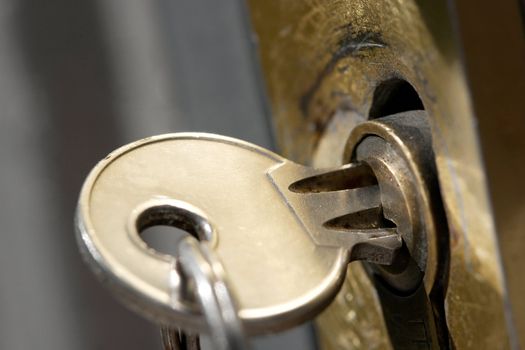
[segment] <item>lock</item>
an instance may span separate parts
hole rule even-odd
[[[425,111],[431,126],[433,147],[445,217],[437,241],[446,240],[438,263],[434,288],[423,293],[431,300],[449,347],[459,349],[484,348],[517,348],[525,343],[525,305],[522,296],[525,290],[521,269],[524,263],[522,232],[525,191],[516,179],[523,178],[525,171],[521,155],[525,149],[523,111],[519,94],[525,81],[522,67],[524,46],[519,5],[514,1],[506,1],[499,6],[474,6],[460,1],[428,3],[410,0],[401,2],[392,0],[368,1],[360,0],[323,2],[301,1],[289,7],[286,1],[272,2],[248,1],[269,103],[277,146],[282,154],[291,159],[318,167],[342,165],[343,148],[350,133],[360,123],[379,120],[394,114],[414,110]],[[320,349],[379,349],[406,348],[407,341],[399,345],[393,334],[400,334],[393,326],[405,315],[416,309],[423,315],[427,308],[396,296],[382,298],[379,293],[383,286],[392,291],[388,284],[371,280],[368,266],[357,262],[349,265],[348,277],[336,299],[315,321]],[[426,324],[412,314],[414,322],[405,324],[416,337],[409,342],[412,347],[425,347]],[[503,51],[486,51],[483,44],[503,37],[507,39]],[[398,301],[397,307],[385,309],[385,299]]]
[[[405,258],[401,259],[403,267],[395,266],[380,268],[378,271],[388,284],[400,291],[405,292],[416,289],[422,278],[427,290],[431,290],[438,273],[438,261],[443,259],[442,255],[446,248],[448,234],[443,226],[444,218],[432,149],[430,129],[425,111],[410,111],[367,122],[356,127],[350,136],[345,147],[344,159],[365,162],[371,166],[380,188],[383,213],[386,218],[394,223],[406,246]]]
[[[426,289],[430,291],[433,287],[437,274],[444,271],[438,271],[440,265],[439,260],[446,260],[448,237],[437,179],[427,116],[424,111],[410,111],[371,121],[358,125],[348,138],[343,156],[343,163],[353,162],[368,165],[380,190],[380,203],[376,209],[376,217],[367,222],[368,214],[360,213],[334,219],[325,225],[344,225],[345,221],[350,227],[372,227],[377,226],[394,227],[403,240],[404,246],[398,259],[392,266],[386,265],[373,267],[392,288],[405,293],[416,289],[423,278]],[[337,187],[338,181],[333,177],[331,186],[328,179],[321,187]],[[302,184],[320,181],[320,177],[301,179]],[[284,194],[286,185],[276,181]],[[297,187],[298,183],[293,183],[292,187]]]

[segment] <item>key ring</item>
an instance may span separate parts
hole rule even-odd
[[[224,271],[221,264],[209,248],[207,242],[198,242],[194,237],[187,237],[180,242],[178,251],[179,255],[179,263],[186,278],[192,280],[195,284],[197,300],[200,305],[207,322],[212,338],[217,349],[222,350],[242,350],[248,348],[243,329],[234,299],[227,284]]]
[[[161,340],[163,344],[164,350],[201,350],[199,336],[195,334],[189,334],[185,332],[181,329],[172,328],[168,326],[162,326],[160,330],[161,336]]]

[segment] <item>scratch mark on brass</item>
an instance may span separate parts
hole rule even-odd
[[[349,23],[337,29],[337,32],[341,32],[343,33],[337,44],[337,48],[328,62],[320,72],[312,85],[300,99],[300,107],[305,118],[308,116],[308,109],[313,97],[323,82],[325,78],[333,72],[340,60],[348,56],[357,57],[362,57],[364,51],[387,46],[380,33],[370,32],[355,32],[351,23]],[[348,67],[344,67],[338,72],[343,73]]]

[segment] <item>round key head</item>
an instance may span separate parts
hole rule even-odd
[[[348,260],[348,249],[317,244],[301,217],[317,209],[306,205],[299,216],[294,209],[303,199],[291,203],[283,193],[283,189],[269,173],[277,169],[285,178],[297,179],[306,175],[309,170],[262,148],[234,139],[206,134],[187,133],[165,135],[144,139],[118,149],[96,165],[84,183],[78,205],[76,222],[79,242],[86,260],[103,282],[109,286],[126,305],[158,323],[176,325],[199,331],[206,329],[203,318],[195,304],[181,289],[181,278],[174,256],[162,254],[149,247],[140,237],[141,230],[153,225],[174,225],[203,240],[209,241],[213,251],[219,258],[239,306],[239,315],[249,333],[254,334],[278,330],[292,326],[312,317],[330,301],[337,291],[344,277]]]

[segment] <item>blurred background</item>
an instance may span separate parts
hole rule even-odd
[[[122,307],[98,282],[80,259],[74,235],[73,217],[79,190],[86,175],[96,162],[118,146],[154,134],[183,131],[207,131],[241,138],[268,148],[273,146],[267,107],[252,34],[244,3],[236,0],[154,0],[66,1],[1,0],[0,5],[0,182],[2,238],[0,245],[0,349],[161,349],[158,327]],[[309,325],[281,334],[256,340],[256,349],[314,349],[314,335]]]

